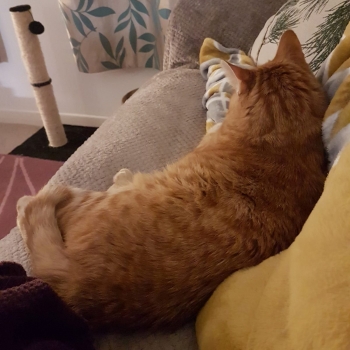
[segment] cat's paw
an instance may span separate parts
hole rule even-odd
[[[133,173],[128,169],[121,169],[113,178],[114,185],[119,187],[124,186],[132,182],[133,177]]]
[[[19,229],[26,246],[28,241],[28,237],[26,228],[27,222],[25,211],[25,209],[29,203],[34,197],[32,196],[24,196],[19,199],[17,203],[17,225]]]

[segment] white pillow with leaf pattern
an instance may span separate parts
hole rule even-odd
[[[350,0],[289,0],[278,12],[267,21],[263,29],[254,43],[250,53],[253,59],[259,64],[265,63],[269,60],[273,59],[277,51],[278,42],[281,35],[286,29],[293,29],[296,33],[302,45],[307,61],[314,73],[317,73],[321,65],[339,42],[350,19]]]

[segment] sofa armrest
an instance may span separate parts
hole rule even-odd
[[[168,28],[165,47],[164,63],[163,70],[184,66],[191,68],[198,68],[199,51],[204,39],[210,37],[216,40],[225,46],[239,48],[247,52],[263,27],[267,19],[275,13],[287,0],[186,0],[178,0],[172,12]]]
[[[148,172],[161,168],[193,149],[199,142],[205,131],[205,111],[201,105],[202,96],[205,90],[205,84],[198,70],[184,69],[177,69],[159,73],[153,78],[119,108],[116,116],[109,119],[98,129],[86,143],[73,154],[52,179],[50,183],[63,183],[74,186],[96,190],[105,190],[111,185],[114,174],[122,168],[128,168],[133,171]]]

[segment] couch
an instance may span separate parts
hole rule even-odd
[[[132,171],[149,172],[163,167],[168,163],[174,161],[194,148],[205,133],[205,111],[202,106],[201,102],[205,87],[205,82],[200,74],[198,60],[200,47],[205,37],[211,37],[228,47],[238,47],[247,52],[267,20],[286,0],[178,0],[170,19],[166,41],[164,64],[164,70],[141,87],[117,112],[115,116],[108,119],[83,146],[79,148],[50,181],[53,184],[62,183],[73,186],[95,190],[106,190],[112,183],[113,176],[120,168],[128,168]],[[111,335],[97,338],[97,347],[101,349],[173,349],[190,350],[197,348],[193,325],[189,325],[172,334],[159,334]],[[0,243],[0,260],[14,261],[22,264],[30,273],[30,261],[18,230],[14,228]]]

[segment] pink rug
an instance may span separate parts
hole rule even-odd
[[[12,228],[16,226],[16,204],[19,198],[25,195],[34,195],[42,188],[61,166],[63,162],[24,157],[9,155],[0,155],[0,239],[9,233]]]

